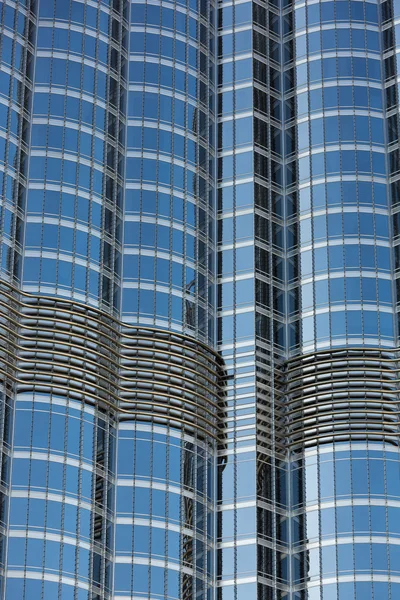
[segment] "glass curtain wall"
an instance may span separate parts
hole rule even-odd
[[[33,55],[36,32],[36,7],[28,3],[23,6],[15,4],[8,6],[3,3],[0,6],[0,194],[0,230],[1,254],[0,273],[1,279],[18,287],[21,281],[23,227],[26,201],[28,170],[28,151],[32,102],[33,66]],[[7,526],[9,509],[12,430],[12,419],[15,397],[15,383],[11,375],[15,365],[15,355],[10,349],[9,341],[15,338],[16,326],[8,320],[13,317],[12,299],[1,297],[0,301],[3,318],[1,326],[2,354],[0,361],[1,381],[0,387],[1,401],[0,405],[1,455],[0,528],[0,595],[4,595],[7,537]]]
[[[396,3],[361,0],[288,1],[204,0],[4,0],[0,2],[0,240],[1,374],[0,597],[5,600],[138,598],[196,600],[396,600],[400,591],[400,483],[396,277],[399,265],[399,144],[397,60],[400,14]],[[221,362],[214,350],[218,350],[227,367],[226,396],[220,397]]]
[[[180,0],[176,2],[133,2],[130,9],[125,201],[124,216],[122,319],[125,344],[122,362],[123,371],[135,367],[129,350],[131,326],[138,326],[138,339],[146,338],[155,351],[142,364],[138,377],[149,381],[159,377],[159,384],[154,386],[152,411],[158,415],[152,424],[146,413],[145,404],[132,404],[136,393],[128,391],[121,397],[139,412],[135,420],[122,416],[118,432],[118,453],[116,515],[115,597],[190,599],[212,599],[215,582],[215,506],[216,432],[210,425],[214,410],[206,408],[204,420],[194,420],[188,428],[181,425],[210,395],[214,377],[209,364],[183,336],[188,336],[214,347],[215,263],[215,141],[215,59],[215,7],[212,1]],[[170,337],[158,336],[161,329],[170,332]],[[183,407],[182,414],[177,414],[176,401]],[[161,407],[168,403],[169,418]],[[186,404],[178,399],[186,394]]]
[[[21,134],[20,148],[30,147],[19,175],[28,178],[28,191],[21,206],[25,227],[14,240],[22,246],[21,295],[15,298],[12,317],[20,322],[17,371],[13,411],[13,442],[10,457],[11,488],[9,503],[6,598],[103,598],[111,596],[113,545],[113,502],[115,470],[115,411],[100,402],[102,384],[95,385],[96,361],[109,368],[108,341],[99,338],[101,315],[88,307],[102,308],[105,314],[118,315],[120,298],[122,182],[126,91],[127,39],[126,4],[119,2],[36,2],[1,2],[3,59],[13,64],[15,81],[28,89],[32,102],[20,92],[10,96],[8,121],[1,119],[11,138]],[[7,169],[17,168],[16,157],[9,151],[5,156]],[[104,329],[112,337],[111,323],[103,322]],[[19,74],[19,64],[26,70]]]
[[[254,192],[253,95],[252,26],[253,20],[252,3],[219,2],[218,31],[218,58],[219,64],[218,87],[218,261],[219,290],[218,305],[218,346],[226,364],[229,376],[225,415],[227,446],[219,458],[222,477],[218,510],[219,577],[217,598],[226,600],[256,597],[256,442],[255,415],[256,409],[255,386],[255,301],[254,280],[255,260],[254,237]]]
[[[302,330],[300,352],[294,352],[286,367],[289,434],[292,460],[290,489],[293,526],[298,528],[297,537],[292,540],[292,554],[304,565],[299,574],[293,571],[292,584],[298,598],[333,600],[369,598],[395,599],[398,595],[399,475],[397,366],[394,289],[393,238],[389,207],[396,197],[389,185],[392,161],[388,151],[387,110],[391,108],[385,88],[388,78],[385,42],[386,3],[327,1],[294,4],[298,167],[301,282],[301,317]]]
[[[218,597],[224,600],[255,598],[266,600],[287,597],[291,589],[290,524],[289,518],[288,455],[284,446],[283,400],[280,368],[286,358],[289,345],[295,350],[299,344],[297,315],[298,292],[296,246],[297,242],[295,129],[294,122],[293,15],[289,4],[258,2],[220,2],[219,17],[218,144],[219,293],[218,344],[228,370],[226,425],[227,437],[226,466],[221,475],[221,497],[218,509],[221,516]]]

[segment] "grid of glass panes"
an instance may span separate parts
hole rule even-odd
[[[101,411],[79,402],[48,394],[19,393],[15,400],[13,446],[11,457],[11,483],[7,554],[7,579],[5,597],[26,600],[36,597],[51,600],[55,598],[87,600],[92,597],[109,598],[112,592],[113,526],[113,505],[115,470],[115,422],[112,414]]]
[[[296,77],[300,206],[303,349],[309,350],[347,343],[394,345],[391,252],[388,210],[388,193],[383,100],[382,60],[378,10],[376,2],[351,2],[297,3],[295,9],[296,47]]]
[[[21,272],[21,249],[24,227],[24,213],[26,198],[27,170],[29,137],[29,122],[32,99],[33,71],[33,47],[36,30],[36,6],[28,2],[2,2],[0,6],[0,166],[0,197],[1,203],[0,226],[0,261],[2,277],[20,282]]]
[[[124,289],[122,308],[124,321],[165,327],[195,335],[200,339],[214,343],[215,210],[214,201],[214,138],[215,134],[214,79],[215,8],[212,2],[182,1],[170,3],[133,2],[131,6],[129,83],[123,266]]]
[[[118,434],[118,472],[116,510],[115,575],[114,597],[153,597],[178,600],[195,597],[212,600],[214,585],[214,546],[215,458],[210,446],[176,429],[142,423],[120,422]]]
[[[394,255],[394,278],[397,292],[399,288],[400,240],[399,236],[400,228],[400,195],[399,188],[400,166],[399,119],[399,95],[398,80],[400,21],[400,9],[397,2],[387,0],[380,3],[381,25],[381,37],[382,51],[385,56],[383,72],[385,85],[385,95],[384,102],[386,110],[386,136],[388,151],[388,170],[390,178],[390,186]]]
[[[302,590],[304,580],[308,581],[307,590],[309,600],[337,600],[367,598],[385,600],[397,598],[400,591],[399,567],[400,563],[399,527],[400,507],[400,460],[398,447],[389,444],[354,442],[335,444],[308,451],[292,470],[293,498],[293,530],[297,533],[293,543],[294,553],[303,550],[304,569],[299,562],[295,564],[293,585]]]
[[[219,74],[218,79],[218,212],[219,268],[218,343],[231,377],[228,382],[225,414],[227,445],[218,460],[225,465],[221,473],[222,478],[219,502],[219,524],[218,539],[220,543],[218,596],[221,600],[250,598],[256,595],[256,532],[255,365],[254,223],[255,215],[254,207],[253,70],[253,6],[251,2],[219,2],[218,35]]]
[[[119,308],[119,293],[121,238],[121,220],[124,168],[123,156],[125,140],[124,113],[126,101],[126,2],[84,2],[73,0],[69,2],[40,2],[39,6],[34,73],[34,90],[25,243],[23,284],[26,291],[60,295],[96,305]]]
[[[321,2],[295,3],[295,44],[298,144],[302,343],[302,352],[344,345],[395,346],[392,276],[392,241],[389,221],[387,155],[383,85],[383,64],[378,5],[373,2]],[[293,461],[291,468],[292,536],[292,586],[300,594],[306,583],[308,597],[313,600],[355,598],[395,598],[397,593],[395,574],[390,585],[394,543],[387,522],[389,505],[393,519],[397,517],[396,495],[400,493],[399,458],[397,445],[357,442],[320,445]]]

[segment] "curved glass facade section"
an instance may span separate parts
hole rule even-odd
[[[0,600],[112,600],[361,600],[396,600],[400,591],[400,511],[398,293],[400,210],[399,80],[400,8],[391,0],[31,0],[0,0]]]
[[[384,83],[379,11],[376,3],[365,2],[344,4],[334,2],[319,4],[309,3],[295,7],[296,79],[298,137],[303,345],[305,351],[347,344],[391,346],[395,344],[390,223],[389,218],[389,189],[385,127],[385,110]]]
[[[151,596],[175,599],[196,597],[208,599],[213,597],[214,581],[214,500],[215,458],[208,445],[177,430],[137,423],[127,422],[119,426],[119,452],[116,521],[115,597],[146,597]]]
[[[214,56],[215,34],[215,9],[212,2],[187,2],[182,0],[176,4],[134,2],[131,7],[130,28],[128,112],[124,230],[123,287],[122,317],[125,322],[155,325],[195,335],[206,341],[214,342],[215,266],[215,204],[214,200],[215,158],[215,114],[214,97],[215,61]]]
[[[215,187],[215,6],[208,2],[130,2],[126,0],[6,1],[0,3],[1,92],[0,97],[1,280],[0,299],[4,345],[0,366],[3,379],[0,427],[2,435],[0,534],[6,534],[0,548],[0,596],[5,599],[39,597],[87,600],[119,597],[212,598],[215,585],[215,548],[216,452],[219,441],[221,363],[214,351],[216,263]]]
[[[27,205],[23,274],[23,287],[27,291],[72,298],[111,310],[119,310],[120,296],[126,100],[127,90],[127,5],[123,2],[100,2],[94,5],[73,0],[69,2],[39,2],[34,69],[33,107],[29,164],[29,191]]]
[[[393,522],[399,519],[397,498],[400,493],[398,438],[397,352],[389,351],[397,346],[397,335],[394,245],[391,211],[394,200],[390,174],[396,164],[389,144],[387,75],[388,61],[384,58],[389,37],[384,32],[387,6],[372,2],[310,2],[294,4],[300,249],[301,303],[301,353],[286,364],[289,445],[293,450],[290,485],[294,521],[292,586],[309,599],[395,598],[398,593],[397,552],[397,534]]]
[[[130,9],[125,198],[123,221],[122,307],[121,318],[125,324],[155,327],[183,333],[213,345],[215,334],[215,211],[214,190],[215,168],[214,45],[215,9],[213,2],[182,1],[173,4],[168,2],[133,2]],[[118,470],[114,597],[201,598],[212,600],[215,585],[214,558],[216,440],[204,436],[215,418],[211,404],[202,411],[204,388],[190,386],[191,351],[180,368],[189,367],[182,382],[178,373],[167,382],[164,361],[174,361],[178,367],[177,347],[160,342],[151,359],[135,365],[126,350],[125,369],[131,364],[141,378],[151,366],[157,375],[146,375],[149,379],[158,379],[158,372],[165,371],[153,385],[152,401],[145,390],[124,392],[123,398],[138,414],[135,422],[124,421],[119,427],[118,454],[121,466]],[[197,425],[174,430],[175,421],[191,419],[190,413],[194,413]],[[145,420],[148,402],[153,402],[156,424],[153,428]],[[210,377],[199,364],[193,367]],[[192,427],[194,435],[183,435]],[[185,395],[183,403],[175,398]]]

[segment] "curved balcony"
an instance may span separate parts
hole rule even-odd
[[[309,354],[291,360],[286,363],[284,375],[286,435],[289,446],[293,449],[336,441],[358,440],[384,441],[398,446],[400,433],[400,393],[399,382],[400,362],[396,353],[370,348],[350,348]]]

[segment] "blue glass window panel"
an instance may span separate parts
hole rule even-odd
[[[320,5],[318,4],[313,4],[308,6],[307,14],[308,20],[308,25],[318,24],[320,21]]]
[[[339,120],[341,135],[341,141],[354,141],[354,116],[344,115],[340,116]],[[367,131],[368,129],[368,120],[366,117],[367,123]]]
[[[362,329],[362,311],[350,311],[348,318],[348,332],[349,336],[357,336],[361,335]]]
[[[62,490],[63,486],[64,468],[62,464],[50,461],[49,464],[49,474],[48,487],[53,490],[58,491]]]
[[[134,546],[134,551],[143,554],[148,554],[150,546],[150,528],[138,525],[135,525],[134,528],[133,540]]]
[[[312,178],[316,178],[320,176],[324,173],[325,167],[324,158],[324,154],[320,153],[319,154],[315,154],[311,156],[312,164]]]
[[[337,108],[338,102],[338,89],[340,95],[343,93],[342,90],[347,88],[345,88],[334,86],[329,86],[331,87],[326,87],[324,90],[324,105],[326,109],[331,108]]]
[[[328,238],[341,237],[342,235],[342,214],[340,213],[328,214]]]
[[[377,24],[378,22],[378,16],[377,5],[372,3],[365,3],[365,19],[367,23]]]
[[[160,595],[164,593],[164,569],[157,567],[151,567],[150,590],[152,594],[158,594]]]
[[[46,504],[44,500],[31,499],[29,503],[29,520],[28,525],[37,528],[43,528],[45,520],[45,512]]]
[[[307,122],[303,122],[298,125],[298,141],[299,149],[307,149],[309,145],[309,123]]]
[[[298,114],[299,116],[304,114],[308,112],[308,96],[307,92],[296,95],[298,96],[297,97],[297,106]]]
[[[26,539],[22,538],[10,538],[8,544],[8,564],[11,566],[23,566],[25,557]]]
[[[385,207],[387,206],[387,189],[386,185],[377,183],[374,183],[373,187],[374,193],[374,201],[375,205]]]
[[[323,510],[322,509],[320,514],[321,528],[321,532],[322,536],[327,537],[325,536],[332,537],[335,533],[335,513],[334,508],[327,508]]]
[[[312,271],[312,255],[311,251],[307,251],[305,252],[301,252],[300,259],[301,257],[301,273],[303,277],[311,273]]]
[[[313,205],[314,210],[320,208],[324,208],[326,203],[325,198],[325,185],[321,184],[319,185],[315,185],[312,187],[312,191]]]
[[[252,303],[254,300],[254,286],[250,285],[248,280],[244,281],[238,281],[236,284],[236,301],[238,305],[242,305]]]
[[[132,552],[133,544],[133,528],[122,525],[116,524],[116,548],[117,552],[121,551],[122,552]]]
[[[296,78],[297,84],[299,87],[307,83],[307,65],[305,64],[301,64],[296,67]]]
[[[333,462],[324,462],[320,464],[320,494],[321,498],[328,498],[334,496],[334,475]]]
[[[337,507],[336,511],[337,527],[337,532],[338,536],[342,535],[343,536],[347,535],[351,535],[353,527],[352,512],[352,506],[344,506],[342,507]]]
[[[400,513],[398,507],[390,507],[389,505],[388,509],[388,529],[391,535],[400,536]],[[396,486],[394,491],[392,487],[390,494],[388,489],[388,495],[392,495],[399,496],[399,479],[398,468],[397,466],[396,480]],[[391,472],[387,469],[387,477],[390,478]],[[387,468],[388,469],[389,462],[388,461]],[[387,482],[389,483],[389,478]],[[386,525],[385,528],[386,531]]]
[[[386,511],[385,507],[379,506],[375,506],[371,505],[370,509],[371,529],[372,533],[377,533],[386,532]]]
[[[338,74],[339,78],[352,78],[352,59],[349,57],[339,57],[337,62],[338,66]],[[355,72],[354,77],[363,76],[360,74],[366,71],[362,69],[362,65],[365,65],[365,59],[359,59],[360,64]]]
[[[341,167],[341,163],[340,154],[337,150],[333,152],[327,152],[325,156],[326,156],[326,170],[327,174],[336,174],[340,172]]]
[[[310,465],[305,468],[305,479],[306,503],[312,503],[317,500],[318,496],[318,489],[317,464],[313,465]],[[303,325],[307,320],[309,319],[303,319]],[[313,330],[313,327],[310,328]]]
[[[300,8],[296,8],[295,13],[295,21],[296,29],[297,31],[305,27],[306,25],[306,20],[305,9],[306,8],[302,7]]]
[[[374,581],[373,585],[374,591],[374,595],[381,600],[388,600],[389,598],[388,583],[384,582],[378,582]],[[397,592],[393,591],[394,596],[395,598],[396,593]]]
[[[353,553],[353,545],[347,544],[340,544],[337,546],[338,554],[338,571],[341,573],[345,573],[353,570],[353,564],[354,560]]]
[[[357,107],[364,108],[368,107],[368,88],[363,86],[355,86],[352,88],[354,92],[354,105]],[[371,90],[373,89],[372,87]]]
[[[357,543],[354,545],[355,555],[355,568],[356,572],[362,572],[369,571],[371,567],[370,564],[370,548],[369,544],[361,544]]]
[[[52,541],[47,540],[45,543],[45,569],[51,569],[57,572],[60,568],[60,543]]]
[[[307,36],[308,46],[309,53],[311,54],[315,52],[320,52],[321,50],[321,45],[320,32],[318,31],[316,32],[312,32]],[[305,35],[304,38],[306,37]]]
[[[237,248],[236,251],[236,267],[238,271],[246,271],[250,270],[254,268],[254,246],[245,246],[247,247]]]
[[[322,65],[321,60],[314,60],[309,62],[309,81],[312,82],[316,82],[321,81],[322,77]],[[326,79],[328,77],[327,76],[324,70],[324,75]],[[325,61],[330,59],[325,59],[324,62],[325,63]],[[314,5],[312,6],[316,6],[318,5]],[[325,64],[324,65],[325,68]]]
[[[368,75],[369,79],[379,81],[381,80],[381,70],[380,61],[370,58],[371,59],[367,59],[368,73]]]
[[[380,109],[382,109],[383,102],[382,97],[382,93],[381,89],[369,88],[369,95],[371,108]]]
[[[380,330],[381,336],[386,337],[393,338],[394,331],[393,330],[393,317],[391,314],[380,311],[379,313],[380,325]]]
[[[359,235],[358,234],[358,213],[349,212],[345,212],[343,216],[344,218],[344,235],[351,236]]]
[[[352,302],[360,302],[361,293],[360,286],[360,278],[356,277],[346,277],[346,297],[347,301]]]
[[[377,144],[384,145],[384,135],[383,120],[381,119],[371,117],[370,121],[371,133],[371,139],[373,144]]]
[[[382,461],[374,459],[369,461],[370,481],[370,491],[371,495],[383,495],[385,490],[384,475],[384,465]]]
[[[135,513],[145,515],[149,514],[150,500],[150,490],[147,488],[135,487]]]
[[[400,546],[395,545],[393,544],[389,544],[391,572],[399,572],[400,558]]]
[[[325,272],[327,269],[327,249],[328,248],[324,247],[323,248],[319,248],[315,249],[314,254],[314,267],[316,272]]]
[[[394,497],[400,497],[400,467],[398,461],[394,461],[388,460],[386,463],[386,478],[387,492],[389,496]],[[396,532],[399,528],[396,528]]]
[[[375,336],[378,335],[378,317],[377,312],[365,311],[364,312],[364,331],[365,335],[371,335]]]
[[[247,79],[251,76],[252,72],[252,62],[249,58],[244,60],[237,60],[235,63],[235,81],[242,81]]]
[[[336,462],[336,492],[337,496],[348,497],[351,492],[351,483],[350,462],[347,460],[341,460]],[[332,313],[332,321],[335,315],[340,313]]]
[[[341,21],[343,20],[347,22],[349,19],[349,9],[350,3],[344,0],[345,1],[341,0],[336,3],[336,19],[337,21]]]
[[[367,302],[376,302],[376,279],[374,278],[363,278],[362,281],[362,290],[363,300]]]
[[[331,575],[336,572],[336,546],[325,546],[321,548],[322,566],[322,574],[325,576]],[[326,597],[325,592],[324,588],[324,597]]]
[[[133,487],[122,487],[122,486],[118,488],[117,498],[117,502],[116,506],[117,508],[117,512],[124,513],[132,513],[133,507]]]
[[[249,88],[244,88],[236,91],[235,96],[235,110],[238,111],[248,109],[253,106],[253,96],[252,87],[247,87]]]
[[[376,234],[377,237],[385,239],[388,239],[389,235],[389,225],[388,218],[386,215],[376,214],[375,218]]]
[[[390,260],[391,260],[389,248],[381,246],[377,246],[375,247],[377,259],[377,265],[379,270],[387,271],[389,270]]]
[[[115,586],[118,591],[130,591],[131,589],[132,570],[132,566],[127,564],[121,564],[117,563],[115,566]],[[134,569],[140,566],[147,571],[147,567],[139,565],[135,565]]]
[[[390,281],[382,279],[378,279],[379,301],[379,302],[388,304],[392,302],[392,285]]]
[[[349,244],[344,245],[345,255],[345,262],[346,268],[359,268],[360,264],[359,253],[360,249],[359,245]]]
[[[329,291],[328,280],[320,280],[315,282],[315,302],[316,306],[322,306],[328,304],[329,298]],[[308,286],[303,286],[303,289],[309,286],[311,291],[309,301],[311,306],[312,300],[312,287],[309,283]]]
[[[365,30],[363,29],[359,29],[353,28],[352,31],[352,45],[354,49],[364,49],[365,47]]]
[[[353,60],[354,79],[366,79],[367,75],[367,64],[366,59],[358,57],[354,57]]]
[[[62,510],[63,506],[61,502],[51,501],[47,501],[46,523],[46,527],[53,530],[57,531],[61,529],[61,525],[62,523],[61,519],[62,515]]]
[[[347,151],[342,151],[342,163],[343,167],[342,169],[344,173],[352,173],[356,171],[356,155],[355,151],[349,151],[351,150]]]
[[[255,327],[254,315],[253,311],[249,313],[238,314],[236,317],[236,335],[243,338],[253,336]]]
[[[309,157],[304,157],[306,158],[300,158],[298,162],[299,174],[300,181],[302,181],[306,180],[310,178],[310,164]]]
[[[353,508],[354,527],[354,531],[358,533],[369,533],[370,526],[369,525],[369,515],[368,506],[362,505],[355,505]],[[367,483],[363,486],[367,488],[368,487]],[[354,474],[355,469],[353,469],[353,478]]]
[[[44,541],[35,539],[29,538],[27,542],[27,553],[26,560],[27,566],[34,567],[42,567],[43,554],[44,546]],[[73,569],[67,569],[73,572],[75,570]]]

